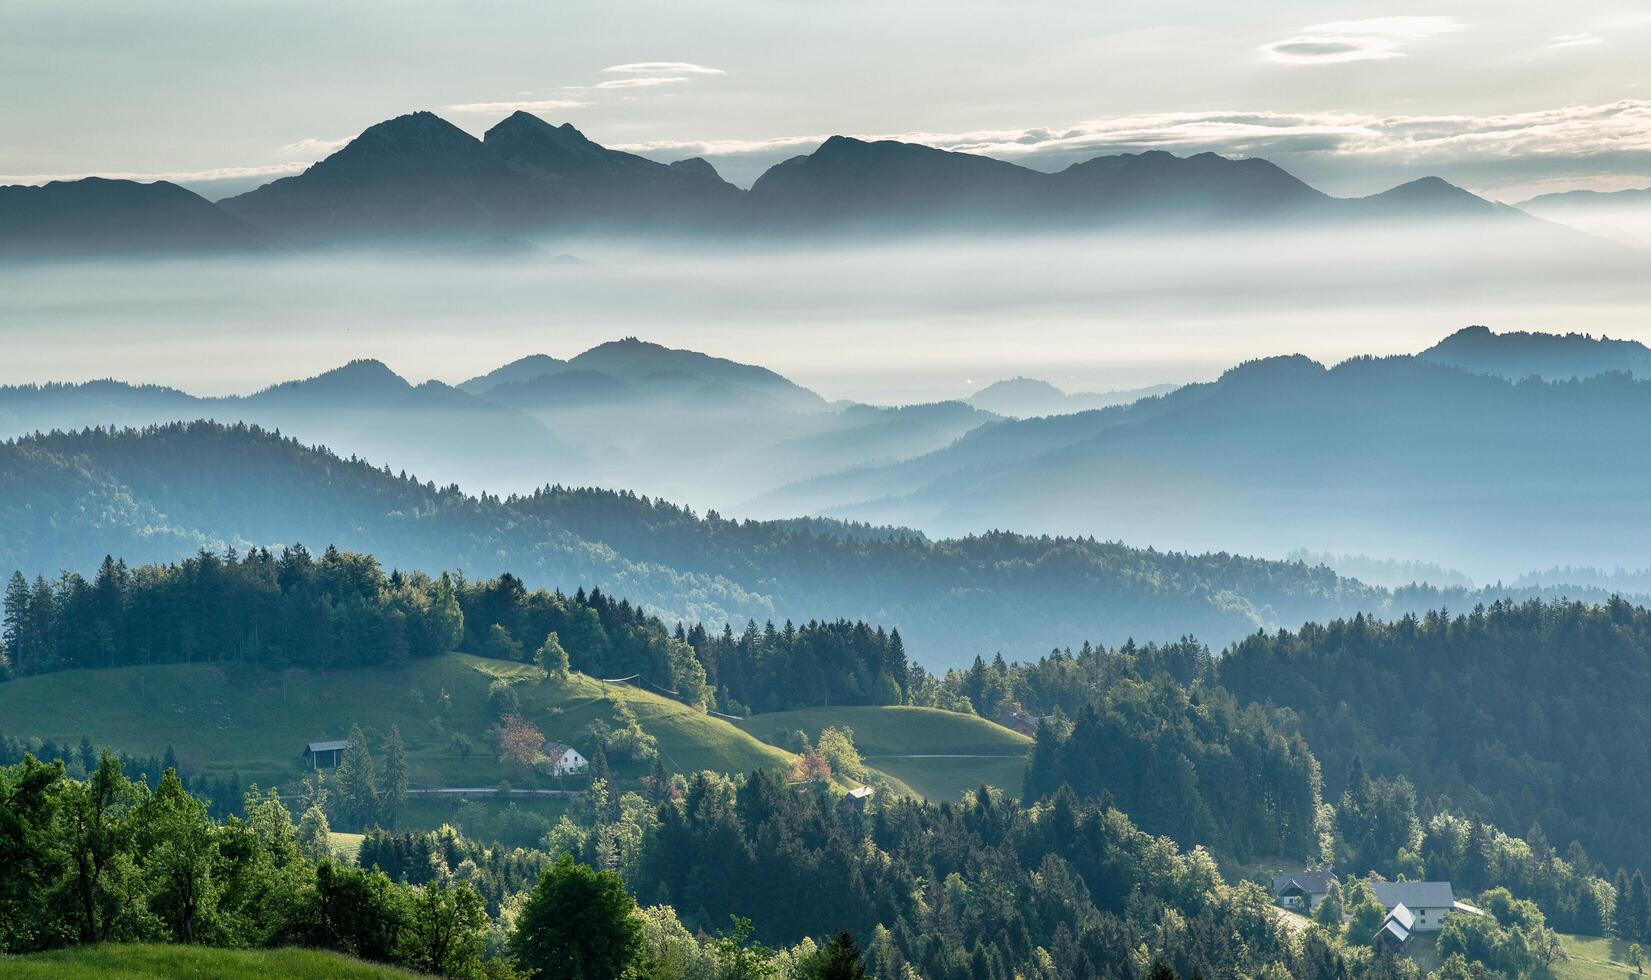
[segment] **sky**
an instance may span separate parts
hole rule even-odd
[[[174,179],[215,198],[303,168],[377,120],[427,108],[478,134],[517,107],[578,126],[594,139],[666,160],[704,154],[737,184],[837,133],[910,139],[1054,169],[1097,154],[1153,148],[1268,157],[1330,193],[1356,196],[1432,173],[1499,200],[1516,201],[1551,190],[1651,186],[1651,13],[1642,0],[1414,0],[1416,6],[1382,2],[1054,0],[761,0],[566,0],[562,2],[366,0],[344,4],[311,0],[175,0],[153,5],[110,0],[6,0],[0,21],[0,184],[95,173]]]

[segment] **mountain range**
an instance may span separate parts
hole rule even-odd
[[[0,437],[95,426],[128,427],[201,419],[255,424],[393,468],[480,492],[526,492],[553,482],[633,488],[707,508],[758,495],[797,478],[931,452],[997,416],[960,401],[893,407],[829,402],[820,395],[762,367],[628,338],[596,346],[568,360],[533,354],[453,387],[435,380],[414,386],[379,361],[357,361],[308,379],[283,383],[246,396],[200,397],[176,389],[114,381],[0,387]]]
[[[1489,202],[1436,178],[1424,178],[1366,198],[1329,197],[1263,159],[1230,159],[1208,153],[1183,158],[1161,151],[1098,157],[1050,174],[991,158],[896,141],[830,137],[817,150],[772,166],[746,191],[728,183],[702,158],[665,164],[596,144],[569,124],[557,125],[518,111],[477,138],[430,112],[416,112],[378,123],[304,171],[214,204],[176,186],[94,178],[0,191],[0,250],[29,255],[66,251],[221,252],[319,248],[371,244],[407,249],[574,233],[652,234],[669,233],[811,236],[857,230],[887,235],[916,231],[1075,230],[1126,225],[1185,227],[1306,222],[1341,227],[1367,221],[1523,219],[1522,212]]]
[[[1471,328],[1416,356],[1362,357],[1329,367],[1300,356],[1270,358],[1237,366],[1215,380],[1119,407],[1052,418],[994,421],[933,454],[804,480],[748,504],[746,514],[819,513],[847,519],[912,526],[944,536],[1009,526],[1023,532],[1086,534],[1185,549],[1267,554],[1298,546],[1322,552],[1420,558],[1456,567],[1483,581],[1510,570],[1567,565],[1638,567],[1651,543],[1651,526],[1642,508],[1643,488],[1651,483],[1651,381],[1638,380],[1646,366],[1644,346],[1601,339],[1502,334]]]

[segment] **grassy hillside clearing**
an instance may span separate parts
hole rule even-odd
[[[1552,966],[1551,973],[1559,980],[1627,980],[1644,976],[1628,963],[1628,943],[1613,939],[1562,934],[1560,938],[1565,957]]]
[[[161,755],[169,744],[184,767],[221,776],[238,770],[244,783],[295,789],[307,771],[301,756],[307,741],[346,737],[352,724],[361,725],[378,757],[383,736],[396,724],[407,748],[414,787],[493,787],[505,780],[515,787],[582,789],[583,780],[558,781],[500,763],[487,732],[500,720],[489,702],[489,685],[500,678],[509,682],[521,701],[521,713],[550,739],[567,742],[589,757],[596,749],[588,728],[595,720],[614,725],[612,699],[628,702],[646,731],[655,736],[666,768],[679,773],[704,769],[732,772],[788,766],[794,756],[749,736],[732,725],[664,697],[624,685],[606,685],[577,673],[558,683],[533,666],[456,654],[393,665],[330,671],[272,670],[254,666],[192,664],[72,671],[29,677],[0,685],[0,732],[73,743],[84,735],[97,744],[140,756]],[[646,774],[646,765],[612,759],[615,775],[626,782]]]
[[[217,980],[221,978],[259,977],[268,980],[382,980],[417,977],[421,975],[390,967],[368,963],[338,954],[307,949],[231,950],[179,945],[107,945],[75,947],[27,956],[0,956],[0,977],[9,980],[73,980],[96,977],[100,980]]]
[[[856,745],[867,765],[910,787],[916,793],[934,800],[953,799],[986,783],[1017,795],[1020,791],[1032,740],[977,716],[930,708],[897,706],[848,706],[804,709],[755,715],[737,723],[745,732],[775,745],[785,745],[791,733],[800,730],[816,741],[823,727],[851,727]]]

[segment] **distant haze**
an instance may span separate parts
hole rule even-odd
[[[1424,231],[1381,236],[1131,236],[920,242],[884,247],[722,251],[712,247],[624,249],[592,243],[567,243],[581,263],[530,260],[487,263],[425,259],[297,259],[0,269],[0,292],[5,298],[0,384],[99,378],[171,384],[202,394],[237,393],[329,369],[353,358],[378,358],[411,380],[461,381],[528,354],[567,355],[627,335],[763,365],[831,397],[886,404],[966,397],[992,382],[1022,375],[1078,393],[1211,379],[1238,360],[1297,352],[1328,362],[1363,353],[1415,352],[1468,323],[1486,323],[1499,330],[1586,331],[1651,341],[1643,311],[1651,289],[1642,254],[1533,249]]]

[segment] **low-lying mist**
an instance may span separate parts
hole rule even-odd
[[[600,240],[555,242],[527,257],[469,259],[403,254],[0,267],[0,311],[6,354],[0,361],[0,384],[112,377],[173,385],[203,394],[241,392],[328,369],[353,358],[377,358],[409,378],[458,381],[530,352],[566,355],[624,334],[764,365],[830,397],[888,404],[960,397],[990,381],[1017,375],[1042,377],[1072,391],[1206,379],[1242,359],[1296,351],[1327,362],[1358,354],[1415,351],[1464,324],[1649,336],[1642,312],[1651,289],[1645,254],[1557,232],[1423,224],[1389,231],[1262,233],[1253,229],[1208,235],[1121,233],[1102,236],[927,239],[891,244],[836,242],[808,248],[790,240],[765,249],[676,238],[646,248]]]

